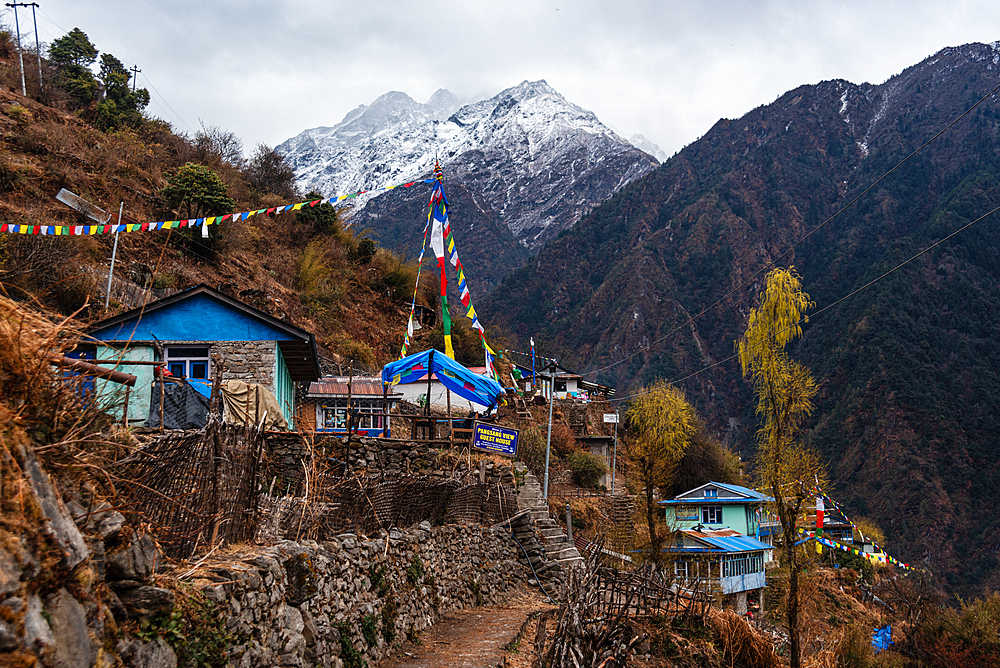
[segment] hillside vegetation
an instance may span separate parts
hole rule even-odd
[[[17,57],[8,32],[0,34],[0,223],[43,225],[81,225],[93,222],[54,199],[62,187],[115,215],[122,201],[125,215],[135,221],[158,221],[260,209],[320,198],[320,194],[296,192],[290,169],[270,147],[259,145],[245,159],[241,139],[221,128],[204,127],[192,137],[177,133],[166,123],[141,113],[148,95],[113,102],[114,89],[81,65],[61,63],[52,54],[43,62],[46,87],[39,93],[36,78],[28,80],[29,97],[21,97]],[[393,358],[402,342],[417,267],[343,225],[332,206],[325,204],[274,217],[261,215],[212,227],[209,239],[202,239],[199,229],[121,233],[116,264],[116,286],[149,288],[148,299],[204,282],[314,333],[325,354],[347,365],[352,359],[361,367],[373,367]],[[83,320],[103,317],[142,304],[112,300],[109,310],[102,309],[113,235],[62,237],[1,234],[0,239],[0,287],[15,300],[36,300],[67,315],[76,311]],[[71,52],[84,59],[97,57],[83,32],[74,31]],[[128,89],[128,72],[122,68],[104,78],[123,77]],[[118,62],[102,56],[101,64]],[[126,292],[113,288],[113,298]]]

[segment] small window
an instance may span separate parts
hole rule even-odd
[[[170,346],[166,350],[166,361],[168,369],[173,376],[182,378],[195,379],[209,379],[209,347]]]
[[[704,490],[704,496],[707,497],[718,497],[718,489],[712,488],[708,488]]]
[[[684,577],[684,578],[688,577],[688,562],[684,561],[678,561],[674,563],[675,576]]]
[[[722,506],[702,506],[702,524],[722,524]]]
[[[381,400],[352,400],[354,411],[355,429],[362,430],[382,429],[382,410]],[[320,429],[346,431],[348,427],[348,407],[346,398],[342,399],[335,399],[322,406],[322,425],[318,425]]]

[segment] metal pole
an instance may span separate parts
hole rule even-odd
[[[554,384],[555,364],[554,360],[549,363],[550,381],[549,403],[550,405],[546,448],[543,493],[546,503],[548,502],[549,467],[550,461],[550,456],[554,394]]]
[[[112,285],[112,281],[119,236],[119,232],[116,230],[110,267],[107,284],[106,293],[105,310],[109,308],[110,292]],[[121,201],[118,219],[118,224],[120,227],[123,211],[123,201]]]
[[[15,28],[17,35],[18,50],[20,66],[22,89],[22,95],[26,97],[26,90],[23,60],[23,55],[21,45],[17,8],[20,3],[6,3],[6,6],[14,8],[15,20]]]
[[[617,424],[618,422],[616,418],[614,429],[614,449],[613,456],[612,475],[612,479],[611,494],[614,495],[615,493],[615,478],[616,466],[617,444]],[[617,410],[616,415],[617,417]]]
[[[133,87],[132,92],[135,93],[136,87],[137,74],[142,71],[137,66],[137,65],[133,65],[131,69],[133,72]]]
[[[40,56],[40,44],[38,36],[35,8],[38,7],[38,3],[29,3],[32,8],[32,13],[36,42],[36,57],[38,66],[39,78],[39,95],[42,91],[42,72]]]

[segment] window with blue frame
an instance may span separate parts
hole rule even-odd
[[[704,490],[704,496],[707,497],[718,497],[718,489],[713,488],[709,488]]]
[[[722,512],[723,506],[702,506],[702,524],[722,524]]]
[[[165,351],[167,367],[172,376],[189,379],[209,379],[210,366],[209,347],[195,346],[168,346]]]
[[[352,400],[355,410],[356,430],[370,430],[382,428],[382,400]],[[348,405],[346,398],[329,400],[321,406],[322,424],[317,426],[322,430],[347,430]]]

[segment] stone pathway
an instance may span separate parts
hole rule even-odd
[[[542,494],[542,486],[537,479],[522,463],[518,462],[514,466],[520,471],[525,472],[525,481],[518,492],[518,504],[521,509],[530,509],[531,513],[540,532],[548,559],[556,561],[562,565],[564,569],[583,564],[584,559],[558,523],[551,517],[548,506]]]
[[[522,590],[504,605],[470,608],[454,612],[448,617],[439,621],[421,634],[419,646],[406,642],[390,657],[379,664],[376,668],[436,668],[440,667],[477,668],[509,665],[504,659],[519,656],[503,649],[514,638],[529,615],[552,607],[537,590]],[[519,644],[525,648],[530,647],[531,639],[525,639]]]

